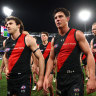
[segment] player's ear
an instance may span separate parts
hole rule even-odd
[[[71,17],[67,17],[67,21],[69,22],[70,18]]]

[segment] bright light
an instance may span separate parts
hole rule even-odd
[[[80,13],[78,15],[81,20],[86,21],[91,17],[91,12],[88,10],[84,10],[80,11]]]
[[[3,7],[3,11],[6,16],[10,16],[12,14],[13,10],[7,7]]]

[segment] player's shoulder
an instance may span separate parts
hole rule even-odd
[[[80,30],[76,30],[76,37],[77,41],[84,39],[85,37],[84,33]]]
[[[30,41],[34,41],[35,40],[36,42],[35,38],[32,37],[34,36],[32,36],[28,34],[27,34],[25,38],[29,41],[32,40]]]

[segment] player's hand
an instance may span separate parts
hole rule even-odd
[[[38,80],[37,85],[36,84],[37,91],[40,91],[43,87],[43,80]]]
[[[86,91],[88,95],[89,94],[92,93],[96,91],[96,80],[91,80],[89,79],[86,86],[87,87]]]
[[[34,71],[36,74],[37,70],[37,66],[38,65],[34,64],[32,66],[33,73]]]
[[[44,91],[47,92],[48,92],[49,83],[48,78],[44,78],[43,87]]]
[[[6,79],[9,79],[9,71],[6,67],[5,71]]]

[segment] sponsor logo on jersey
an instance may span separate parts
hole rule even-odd
[[[18,48],[14,48],[14,50],[19,49],[24,49],[24,47],[16,47]]]
[[[65,43],[62,45],[76,45],[76,43]]]

